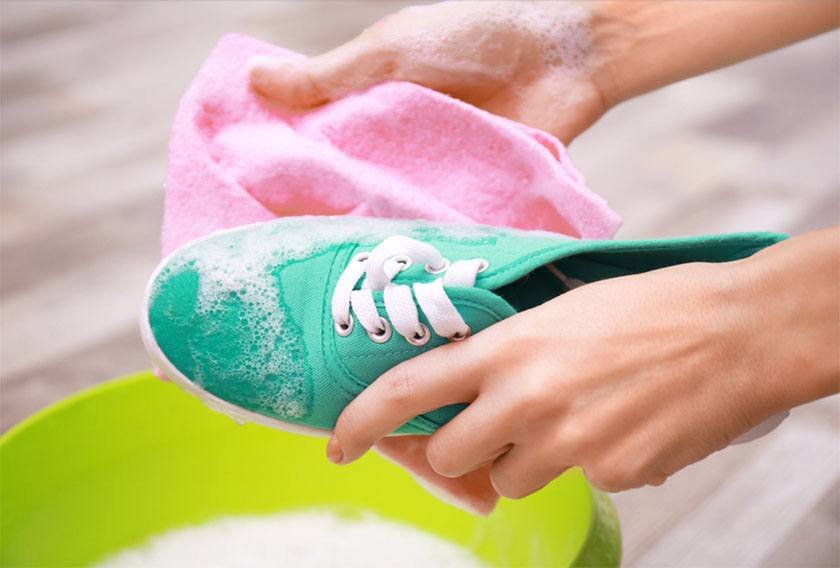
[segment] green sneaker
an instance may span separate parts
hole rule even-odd
[[[154,363],[169,378],[213,407],[237,419],[308,434],[329,434],[343,408],[377,377],[402,361],[447,342],[460,340],[505,318],[542,303],[583,283],[695,261],[723,262],[746,257],[786,237],[767,233],[636,241],[583,241],[545,232],[529,232],[481,226],[345,217],[291,217],[219,232],[189,243],[165,259],[154,273],[147,288],[141,322],[143,339]],[[464,405],[452,405],[418,416],[399,429],[397,433],[431,433],[456,415]]]

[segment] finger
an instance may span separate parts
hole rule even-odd
[[[392,78],[396,68],[392,51],[383,47],[363,34],[343,46],[322,55],[304,59],[290,59],[266,57],[254,57],[249,62],[251,84],[262,95],[292,107],[312,107],[340,97],[351,91],[373,85]]]
[[[338,419],[331,442],[330,458],[337,463],[348,463],[358,458],[377,441],[417,415],[451,404],[472,401],[477,395],[484,363],[476,346],[477,335],[465,341],[444,345],[400,364],[388,371],[369,386],[346,407]]]
[[[429,464],[426,458],[426,448],[430,437],[424,435],[410,436],[386,437],[376,443],[375,448],[382,455],[407,469],[423,485],[436,494],[441,495],[447,501],[454,501],[459,507],[468,509],[482,515],[491,513],[499,498],[490,481],[489,474],[489,465],[457,478],[447,478],[436,473]]]
[[[511,437],[509,436],[510,424],[501,416],[500,407],[489,394],[483,394],[453,419],[442,427],[431,437],[425,454],[432,468],[441,475],[448,477],[458,477],[474,470],[491,461],[509,449]]]
[[[493,486],[500,495],[514,499],[522,498],[542,488],[570,467],[549,452],[540,447],[516,445],[495,461],[490,472],[490,476]]]

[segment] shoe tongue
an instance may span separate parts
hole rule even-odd
[[[473,259],[482,259],[489,263],[488,267],[477,275],[475,287],[490,291],[498,290],[524,277],[545,265],[576,251],[583,241],[567,236],[549,233],[537,232],[524,233],[516,232],[510,234],[500,231],[481,241],[435,240],[430,241],[440,252],[443,257],[455,262]],[[409,284],[420,281],[429,281],[442,276],[441,274],[424,274],[422,268],[412,267],[412,269],[396,277],[394,282]],[[458,286],[447,286],[447,290],[454,289]]]
[[[544,266],[553,262],[573,252],[579,242],[556,239],[546,244],[540,243],[542,247],[533,249],[526,254],[516,254],[517,251],[493,250],[488,269],[478,275],[474,287],[492,291],[496,291],[517,281],[533,273]]]
[[[541,235],[524,244],[513,240],[506,246],[493,246],[483,247],[479,250],[468,246],[449,243],[440,247],[445,257],[459,259],[480,257],[488,261],[489,265],[486,270],[478,274],[474,286],[446,286],[446,293],[467,322],[471,325],[464,310],[477,309],[492,315],[496,321],[512,316],[519,311],[507,300],[498,293],[500,289],[528,275],[572,250],[578,241],[570,238],[554,236],[546,237]],[[414,266],[407,271],[396,275],[392,283],[410,285],[420,282],[429,282],[444,276],[440,274],[430,274],[421,267]]]
[[[448,287],[445,292],[465,321],[475,332],[488,325],[515,315],[517,311],[512,305],[494,291],[476,287]]]
[[[482,251],[482,257],[490,262],[486,270],[478,274],[473,287],[446,287],[447,293],[460,312],[459,302],[480,304],[501,315],[500,319],[511,316],[528,306],[540,304],[557,294],[557,276],[541,268],[574,251],[578,241],[554,238],[536,241],[533,247],[525,253],[521,250],[510,248],[497,247]],[[523,279],[523,285],[516,287],[509,286]]]

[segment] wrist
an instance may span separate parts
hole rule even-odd
[[[673,7],[671,3],[658,0],[600,0],[592,4],[590,22],[594,56],[594,66],[593,80],[597,86],[607,107],[611,108],[621,102],[678,80],[687,67],[672,52],[675,32],[680,30],[684,7]]]
[[[840,378],[840,340],[838,278],[840,268],[840,229],[828,229],[787,240],[746,259],[724,265],[736,292],[734,309],[738,314],[745,360],[753,369],[757,397],[771,414],[838,392]]]
[[[726,47],[718,48],[723,54],[711,53],[711,46],[703,45],[703,39],[714,35],[716,21],[720,19],[717,8],[693,3],[657,0],[603,0],[593,3],[591,10],[591,31],[594,54],[594,81],[600,90],[606,106],[610,108],[623,101],[719,66],[716,59],[725,55]]]
[[[631,13],[643,7],[635,3],[609,0],[590,3],[590,32],[592,44],[592,80],[599,92],[606,111],[633,96],[625,74],[620,71],[621,61],[627,59],[636,48],[638,37],[638,27]]]
[[[840,15],[834,2],[820,2],[806,3],[789,0],[759,3],[741,0],[722,2],[696,2],[681,0],[605,0],[589,4],[591,34],[594,53],[594,81],[601,93],[605,106],[611,107],[622,101],[674,82],[720,68],[829,30],[837,26]]]

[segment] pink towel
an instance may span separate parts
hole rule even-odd
[[[406,82],[390,82],[361,91],[302,115],[271,107],[249,88],[247,62],[254,54],[295,58],[299,55],[243,35],[227,35],[221,40],[182,99],[173,127],[162,238],[164,254],[189,241],[218,229],[289,215],[308,214],[347,214],[479,223],[548,230],[585,238],[611,238],[621,221],[604,200],[586,188],[582,177],[571,164],[562,144],[549,134],[488,113],[435,91]]]
[[[224,36],[182,99],[176,116],[171,139],[162,240],[164,255],[193,239],[221,229],[287,215],[312,214],[348,214],[490,224],[553,231],[584,238],[610,238],[622,222],[603,200],[587,189],[559,141],[547,133],[501,118],[439,93],[410,83],[390,82],[358,92],[305,114],[295,114],[262,100],[249,87],[247,61],[253,54],[296,58],[301,56],[244,35]],[[425,459],[426,437],[384,440],[377,449],[409,470],[423,483],[475,512],[490,513],[498,499],[485,468],[453,481],[436,474]]]

